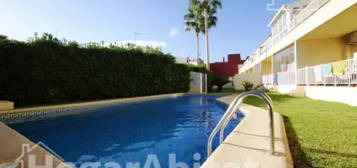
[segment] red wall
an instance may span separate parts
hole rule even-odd
[[[229,54],[228,57],[228,62],[221,62],[211,63],[210,66],[211,71],[213,71],[216,75],[228,77],[232,77],[238,73],[239,72],[238,67],[238,65],[243,64],[244,61],[242,60],[240,54]]]

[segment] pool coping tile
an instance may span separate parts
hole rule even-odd
[[[241,106],[241,110],[245,113],[245,117],[240,123],[226,138],[222,144],[218,146],[212,154],[200,168],[215,168],[228,166],[232,166],[242,168],[251,168],[255,167],[264,168],[293,168],[293,163],[282,117],[278,112],[274,112],[275,140],[276,151],[274,155],[270,155],[270,139],[269,114],[267,110],[249,105],[245,104]],[[237,95],[228,95],[217,99],[220,101],[229,104]]]

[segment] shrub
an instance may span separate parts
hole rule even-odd
[[[204,64],[200,65],[195,65],[187,64],[189,65],[185,65],[189,68],[189,70],[193,72],[206,73],[207,72],[206,67]]]
[[[257,84],[259,85],[254,86],[253,90],[258,90],[265,87],[264,86],[263,84]]]
[[[0,40],[0,99],[10,100],[21,106],[28,105],[53,104],[80,101],[140,96],[188,91],[190,79],[189,70],[185,65],[176,64],[173,56],[165,54],[160,51],[148,51],[137,48],[126,49],[112,46],[108,48],[101,47],[93,44],[82,47],[75,42],[61,41],[47,34],[39,38],[36,37],[28,42],[22,42],[11,40]]]
[[[249,91],[253,89],[254,85],[252,82],[248,81],[243,81],[242,84],[243,88],[244,86],[245,91]]]
[[[213,86],[217,86],[217,92],[218,92],[222,91],[222,87],[226,84],[230,82],[228,78],[226,77],[218,76],[212,72],[209,72],[208,75],[208,90],[209,92],[213,91]]]

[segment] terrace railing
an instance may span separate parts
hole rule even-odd
[[[296,85],[296,81],[295,74],[297,73],[293,72],[279,72],[279,73],[268,75],[264,75],[262,78],[262,82],[264,86],[269,87],[273,85],[287,85],[292,86]]]
[[[274,43],[277,42],[283,38],[290,32],[292,31],[306,20],[311,16],[323,6],[328,2],[331,0],[312,0],[308,5],[296,14],[289,24],[282,28],[284,30],[282,31],[274,37],[273,38]]]
[[[271,36],[262,44],[264,44],[265,50],[267,50],[272,47],[278,42],[291,32],[310,17],[311,16],[331,0],[311,0],[311,2],[304,8],[299,11],[293,18],[290,22],[289,24],[285,25],[280,33],[273,35],[275,36]],[[262,55],[256,55],[254,52],[249,58],[243,65],[240,71],[243,72],[254,66],[254,61],[262,57],[266,57],[266,54]]]
[[[266,75],[262,76],[262,81],[263,85],[267,88],[271,87],[274,83],[274,75],[272,74],[268,75]]]
[[[348,59],[350,60],[345,60],[331,63],[318,65],[314,66],[309,66],[304,68],[298,69],[298,84],[301,85],[345,85],[352,86],[357,84],[357,59]]]
[[[296,80],[295,75],[296,73],[292,71],[287,71],[289,72],[278,72],[275,76],[277,79],[274,80],[277,81],[276,85],[296,85]]]
[[[319,9],[329,1],[331,0],[312,0],[307,6],[296,15],[295,20],[293,23],[293,24],[290,29],[293,29],[302,23],[308,18],[312,15]]]

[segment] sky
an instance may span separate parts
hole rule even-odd
[[[185,27],[183,17],[186,14],[189,0],[0,0],[0,34],[5,35],[12,39],[26,41],[29,37],[33,37],[35,32],[42,34],[43,32],[50,33],[59,38],[64,38],[82,43],[104,41],[108,43],[125,40],[156,41],[164,44],[163,51],[175,55],[173,56],[196,58],[195,41],[195,37],[193,32],[185,32]],[[252,53],[270,34],[270,30],[267,26],[269,22],[275,14],[280,5],[293,0],[221,0],[223,7],[217,14],[218,20],[217,26],[211,29],[209,34],[210,42],[211,62],[221,61],[228,54],[240,53],[243,59]],[[205,58],[204,51],[204,37],[201,35],[201,58]],[[275,10],[267,10],[267,4],[273,4],[271,9]]]

